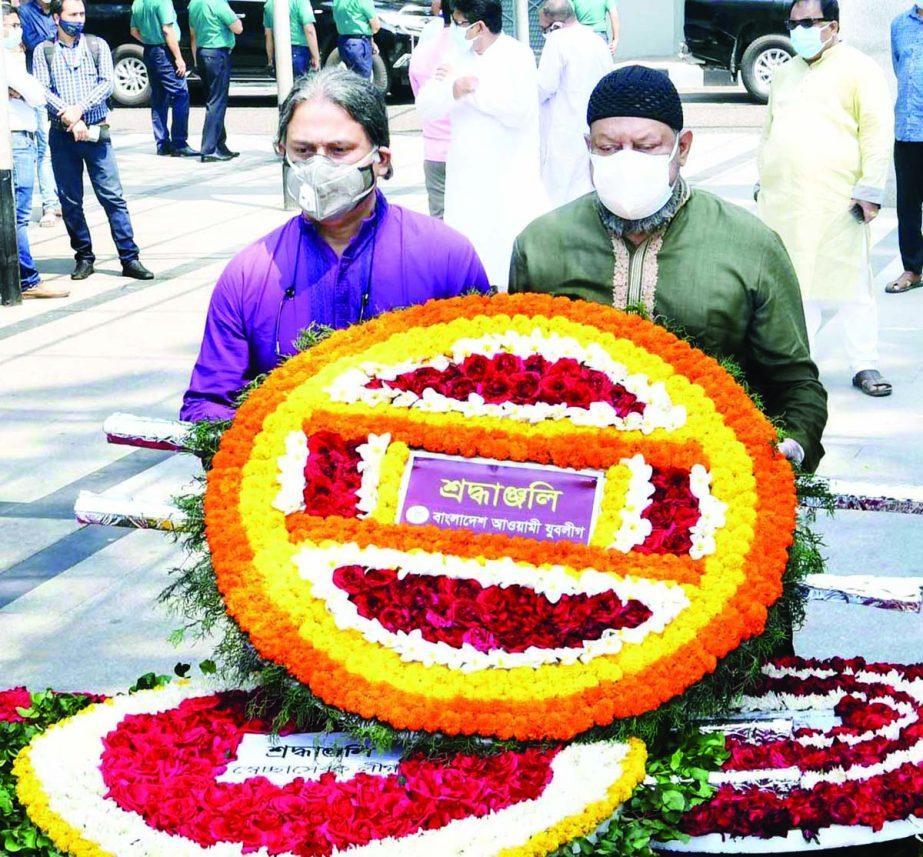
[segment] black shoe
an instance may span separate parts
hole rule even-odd
[[[156,154],[159,156],[170,156],[174,154],[171,148],[167,147],[157,149]]]
[[[210,162],[222,162],[231,160],[234,155],[217,152],[201,155],[201,160],[203,163]]]
[[[185,147],[173,149],[170,153],[173,157],[200,157],[200,152],[186,145]]]
[[[87,278],[94,273],[94,265],[92,261],[86,260],[78,260],[75,268],[71,276],[71,280],[82,280]]]
[[[240,152],[233,151],[225,147],[223,148],[218,148],[217,150],[218,154],[226,156],[230,158],[235,158],[240,156]]]
[[[149,280],[154,278],[154,274],[143,265],[138,259],[122,263],[122,272],[123,276],[141,280]]]

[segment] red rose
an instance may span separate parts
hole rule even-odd
[[[474,382],[481,381],[490,374],[492,374],[493,368],[490,360],[482,355],[471,355],[464,360],[461,366],[461,370],[465,376]]]
[[[520,372],[522,368],[522,360],[515,355],[508,353],[501,353],[494,356],[492,361],[495,374],[513,375]]]
[[[568,381],[560,375],[546,375],[541,378],[539,386],[539,401],[549,404],[561,404],[564,400],[564,396],[568,387]]]
[[[480,393],[486,403],[495,404],[499,404],[510,400],[512,387],[510,378],[506,376],[495,374],[484,380],[480,386]]]
[[[439,391],[446,397],[461,401],[466,401],[471,394],[477,392],[477,386],[473,380],[464,376],[459,376],[442,385]]]
[[[563,394],[563,401],[570,407],[583,408],[587,408],[595,399],[594,393],[588,384],[584,380],[568,385]]]
[[[522,365],[522,371],[537,373],[541,375],[545,373],[548,365],[547,361],[541,354],[533,354],[525,358]]]
[[[541,376],[536,372],[530,372],[525,371],[512,374],[509,380],[512,388],[511,400],[518,404],[534,404],[540,388]]]
[[[365,587],[365,576],[364,569],[360,566],[352,565],[336,568],[333,574],[333,582],[339,588],[349,593],[356,593],[362,591]]]

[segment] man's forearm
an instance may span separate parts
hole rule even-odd
[[[172,26],[164,29],[164,37],[166,46],[170,51],[174,59],[175,64],[183,63],[181,51],[175,31]]]
[[[315,26],[309,25],[304,28],[307,43],[314,65],[319,68],[320,64],[319,48]]]

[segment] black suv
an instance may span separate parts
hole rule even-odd
[[[744,86],[754,100],[764,103],[768,100],[771,77],[777,67],[790,59],[795,53],[784,26],[792,0],[685,0],[685,42],[692,56],[709,68],[725,69],[735,75],[739,72]]]
[[[150,89],[147,72],[142,59],[142,46],[130,37],[131,0],[87,0],[87,31],[103,37],[112,49],[114,69],[114,100],[120,105],[137,106],[149,103]],[[407,85],[410,54],[420,32],[430,16],[429,3],[376,0],[381,29],[375,38],[380,53],[373,58],[373,74],[376,85],[383,91]],[[267,66],[262,19],[264,0],[229,0],[231,7],[242,19],[243,32],[238,36],[232,58],[232,90],[245,91],[247,86],[275,86]],[[332,0],[313,2],[321,60],[326,66],[340,62],[336,44],[337,35],[332,14]],[[188,0],[173,0],[182,36],[181,46],[188,65],[192,69],[188,40]],[[198,77],[191,71],[189,83],[196,84]]]

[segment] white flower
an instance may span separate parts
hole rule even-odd
[[[285,441],[286,453],[277,459],[278,466],[277,479],[280,489],[271,506],[287,515],[305,508],[303,495],[306,483],[304,473],[309,453],[306,435],[301,431],[290,432]]]

